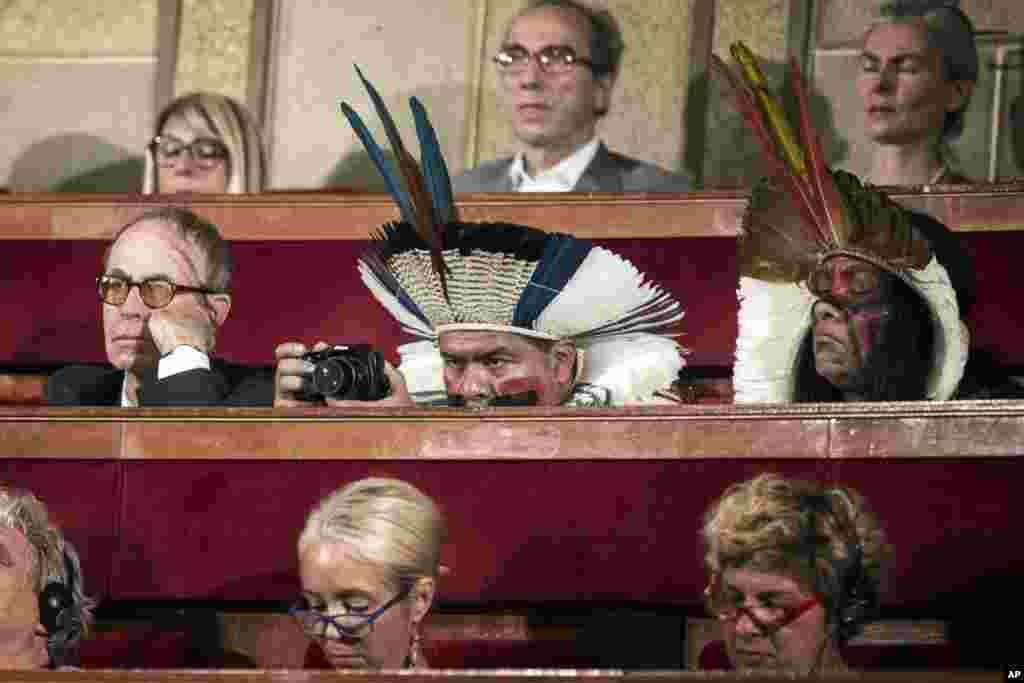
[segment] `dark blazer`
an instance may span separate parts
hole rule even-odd
[[[140,384],[138,395],[140,407],[178,406],[272,406],[274,393],[273,371],[233,366],[214,360],[211,365],[211,370],[193,369],[157,381],[155,371]],[[51,375],[47,382],[45,398],[47,404],[57,406],[119,406],[125,373],[109,366],[68,366]]]
[[[685,192],[691,188],[687,176],[671,173],[655,165],[612,152],[601,142],[595,156],[582,175],[572,192]],[[510,192],[514,191],[508,172],[514,158],[508,158],[487,162],[454,177],[452,183],[454,192]]]

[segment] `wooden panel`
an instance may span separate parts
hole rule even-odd
[[[0,374],[0,404],[21,405],[42,405],[46,381],[46,375],[36,374],[20,373],[22,374]]]
[[[210,412],[195,408],[192,420],[127,422],[122,457],[133,459],[347,459],[540,460],[563,459],[661,459],[725,457],[758,458],[811,458],[827,456],[828,422],[816,419],[778,419],[769,426],[763,422],[729,418],[730,413],[670,408],[639,409],[624,415],[613,410],[587,412],[564,410],[494,410],[485,415],[455,410],[409,410],[354,409],[342,412],[330,409],[308,409],[305,418],[286,420],[268,411],[247,411],[260,417],[246,418],[241,410],[225,417],[203,418]],[[191,424],[197,427],[185,432],[184,426]]]
[[[246,459],[356,460],[401,459],[486,460],[491,459],[556,460],[740,458],[748,460],[790,458],[874,459],[879,458],[1019,457],[1024,454],[1024,401],[958,401],[901,403],[655,406],[608,409],[531,408],[466,411],[456,409],[310,408],[281,409],[257,408],[166,408],[160,409],[0,407],[0,429],[9,457],[221,460]]]
[[[954,414],[945,419],[927,418],[906,418],[898,420],[882,421],[870,418],[845,420],[835,424],[832,434],[831,455],[840,458],[913,458],[922,456],[967,458],[999,456],[1008,452],[1024,453],[1024,429],[1018,420],[1002,416],[962,417]]]
[[[122,425],[115,422],[82,422],[76,419],[68,420],[26,417],[26,419],[0,420],[0,458],[36,458],[81,459],[85,458],[100,459],[116,458],[121,451]]]
[[[171,203],[189,207],[217,224],[229,240],[268,240],[365,239],[383,223],[397,219],[397,209],[385,195],[308,193],[302,194],[267,194],[261,195],[205,197],[144,197],[137,195],[109,195],[29,194],[0,196],[0,239],[107,239],[123,224],[148,208]],[[588,238],[624,238],[733,237],[747,197],[745,192],[705,192],[688,194],[652,194],[638,193],[597,195],[575,194],[467,194],[459,197],[462,220],[514,222],[557,230]],[[983,186],[966,193],[894,194],[897,199],[914,208],[928,211],[957,231],[991,231],[1024,230],[1024,184],[1000,186]]]

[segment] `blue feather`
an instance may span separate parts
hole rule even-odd
[[[516,307],[513,318],[513,325],[522,327],[531,328],[533,323],[562,290],[576,272],[593,247],[590,241],[577,239],[566,234],[552,233],[548,237],[540,260]]]
[[[362,142],[365,149],[384,179],[390,193],[400,208],[402,220],[411,224],[413,223],[415,214],[401,179],[396,173],[392,165],[369,131],[360,117],[353,109],[343,102],[341,106],[342,112],[349,121],[354,131]]]
[[[431,197],[435,221],[440,225],[456,221],[456,216],[449,173],[434,129],[423,105],[416,97],[410,97],[410,104],[413,114],[421,151],[421,164],[428,191]]]
[[[404,148],[398,129],[383,100],[378,92],[371,83],[367,80],[358,66],[355,66],[357,73],[368,93],[378,115],[383,123],[384,129],[392,149],[396,157],[400,154],[400,150]]]

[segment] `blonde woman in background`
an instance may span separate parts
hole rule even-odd
[[[291,610],[307,635],[321,647],[326,659],[336,669],[383,669],[426,668],[420,646],[420,626],[434,599],[439,571],[439,553],[447,531],[440,511],[430,498],[409,483],[392,479],[368,478],[349,484],[324,499],[310,514],[297,544],[303,597]]]
[[[851,488],[821,485],[764,473],[754,479],[730,486],[706,513],[702,533],[706,548],[705,561],[711,577],[704,596],[710,612],[720,619],[729,659],[736,670],[758,670],[800,675],[846,670],[839,647],[876,614],[885,538],[876,518],[865,509],[864,499]]]
[[[978,79],[978,56],[973,25],[953,0],[896,0],[882,5],[879,19],[865,35],[857,81],[867,135],[873,144],[872,165],[866,179],[876,185],[909,185],[964,184],[972,181],[951,169],[950,144],[964,130],[964,116]]]
[[[198,92],[179,97],[168,105],[157,118],[154,136],[147,147],[142,194],[190,192],[240,194],[262,192],[265,184],[265,152],[259,128],[250,113],[232,98],[213,93]]]

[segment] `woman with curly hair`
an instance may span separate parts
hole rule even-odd
[[[709,611],[720,619],[726,647],[732,665],[739,670],[767,670],[802,675],[846,669],[839,647],[877,613],[882,562],[886,547],[883,531],[858,492],[843,486],[826,486],[764,473],[754,479],[730,486],[706,513],[701,534],[706,548],[705,560],[710,576],[705,596]]]

